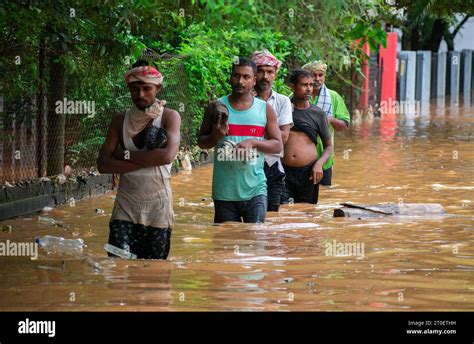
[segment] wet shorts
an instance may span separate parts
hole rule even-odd
[[[214,200],[215,214],[214,219],[214,223],[220,223],[230,221],[235,222],[256,223],[264,223],[267,210],[267,195],[258,195],[247,201],[228,201]]]
[[[110,232],[109,235],[108,243],[121,249],[126,250],[133,254],[137,255],[137,259],[166,259],[169,253],[170,247],[170,242],[172,230],[171,228],[160,228],[138,224],[121,220],[114,220],[109,223]],[[109,256],[115,256],[114,254],[108,253]]]
[[[285,183],[285,173],[281,172],[278,167],[278,162],[275,162],[270,168],[266,161],[264,164],[264,171],[266,176],[267,182],[267,194],[268,202],[267,211],[273,211],[278,212],[281,200],[281,196]]]
[[[282,192],[281,203],[286,204],[293,202],[296,203],[304,203],[317,204],[319,193],[319,183],[314,185],[313,181],[309,179],[312,173],[313,162],[307,166],[301,167],[291,167],[283,165],[286,174],[285,185]]]

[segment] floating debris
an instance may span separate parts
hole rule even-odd
[[[55,225],[56,224],[56,220],[52,218],[46,217],[38,216],[38,222],[42,223],[47,224]]]
[[[80,239],[65,239],[65,238],[46,235],[47,236],[39,237],[35,239],[36,243],[37,243],[49,253],[51,252],[56,253],[62,253],[78,255],[82,254],[84,246],[84,240]]]
[[[185,237],[181,239],[185,242],[194,243],[205,243],[212,242],[212,240],[210,239],[205,238],[189,237]]]
[[[12,231],[12,226],[10,225],[3,225],[2,227],[1,225],[2,232],[7,233],[11,233]]]
[[[360,205],[349,203],[340,203],[344,208],[334,209],[334,217],[367,218],[386,216],[421,216],[444,215],[445,213],[444,208],[439,204],[427,204],[407,203],[395,204],[393,203],[383,204],[365,205],[367,204]]]
[[[38,222],[45,224],[55,225],[55,226],[63,228],[69,228],[69,225],[66,224],[61,221],[48,217],[38,216]]]
[[[432,188],[436,191],[440,191],[441,189],[456,190],[474,190],[474,186],[447,186],[440,184],[431,184]]]
[[[96,272],[100,272],[102,269],[102,268],[98,262],[93,260],[90,256],[86,256],[84,259],[84,260],[87,264],[88,265],[94,268]]]
[[[178,154],[178,159],[180,162],[181,166],[184,171],[192,171],[192,166],[191,159],[188,153],[185,153],[181,151]]]
[[[67,177],[63,174],[59,174],[59,175],[52,177],[52,179],[55,183],[60,184],[60,185],[65,183],[67,181]]]
[[[113,254],[121,258],[128,259],[137,259],[137,255],[130,252],[130,251],[119,248],[113,245],[107,243],[107,244],[104,245],[104,249],[109,253]]]

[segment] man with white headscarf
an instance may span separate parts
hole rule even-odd
[[[328,89],[325,84],[325,80],[327,69],[327,65],[319,60],[305,64],[302,68],[313,73],[314,79],[314,84],[311,102],[326,112],[330,126],[332,144],[334,148],[334,130],[339,131],[345,130],[349,128],[350,120],[350,116],[343,99],[336,91]],[[323,178],[320,183],[321,185],[330,186],[332,178],[332,169],[334,162],[334,151],[323,167]],[[322,153],[324,148],[320,138],[318,141],[317,148],[318,154]]]
[[[255,89],[257,93],[257,97],[265,101],[274,109],[277,116],[277,123],[280,129],[282,138],[282,143],[285,144],[288,139],[290,130],[293,125],[291,101],[287,96],[278,93],[272,89],[273,84],[276,78],[279,69],[282,63],[272,54],[267,50],[255,51],[252,56],[252,60],[257,64],[257,76]],[[279,211],[281,199],[281,195],[284,185],[285,172],[280,159],[283,155],[283,150],[278,154],[265,154],[265,158],[264,169],[267,180],[267,189],[268,211]]]
[[[97,162],[100,173],[113,173],[120,174],[120,181],[109,225],[110,230],[108,243],[105,247],[110,256],[120,256],[125,258],[166,259],[169,253],[171,234],[174,218],[170,180],[171,176],[171,164],[178,151],[180,139],[180,117],[177,111],[165,107],[165,101],[156,99],[156,95],[162,89],[163,75],[145,61],[139,60],[134,64],[132,69],[125,74],[125,80],[130,90],[133,106],[125,112],[114,117],[110,125],[105,142],[100,150]],[[148,144],[150,133],[159,131],[166,132],[166,145],[155,148]]]

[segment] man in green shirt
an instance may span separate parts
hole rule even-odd
[[[312,72],[314,76],[314,84],[312,97],[310,102],[324,110],[328,118],[330,126],[332,145],[334,148],[334,130],[339,131],[345,130],[349,128],[350,120],[350,116],[343,99],[336,91],[328,89],[325,84],[325,78],[327,69],[327,65],[321,61],[316,61],[305,64],[302,69]],[[331,156],[323,166],[323,178],[320,183],[321,185],[330,186],[332,177],[332,169],[334,162],[334,149]],[[317,151],[319,157],[322,153],[324,148],[320,138],[318,138]]]

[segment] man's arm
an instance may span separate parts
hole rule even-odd
[[[333,128],[337,131],[340,131],[348,129],[348,126],[345,121],[337,119],[334,117],[330,117],[329,120],[329,122]]]
[[[213,119],[212,108],[209,103],[205,110],[203,121],[200,128],[198,135],[198,146],[202,149],[206,149],[213,148],[221,138],[223,138],[227,133],[229,128],[228,124],[224,125],[221,124],[220,118],[217,118],[215,123],[213,123]]]
[[[112,120],[107,133],[106,139],[99,152],[97,163],[98,169],[100,173],[116,173],[121,174],[137,170],[144,167],[132,162],[124,160],[120,160],[113,158],[114,153],[120,142],[120,132],[123,121],[123,115],[117,115]]]
[[[343,99],[338,93],[334,91],[334,97],[332,97],[333,107],[333,112],[334,116],[329,118],[329,121],[332,127],[337,131],[348,130],[350,121],[350,116],[346,106]]]
[[[281,134],[280,130],[277,124],[276,115],[272,107],[268,104],[266,104],[266,111],[267,121],[265,129],[265,140],[257,140],[251,139],[245,140],[236,145],[236,149],[250,149],[254,148],[266,154],[279,154],[283,148]]]
[[[288,141],[290,129],[294,126],[292,114],[292,109],[291,102],[289,98],[285,96],[285,99],[282,106],[279,118],[280,120],[278,124],[281,132],[282,138],[282,142],[284,145]]]
[[[129,158],[129,161],[136,164],[141,165],[141,167],[148,167],[165,165],[173,162],[179,149],[180,139],[180,129],[181,119],[179,114],[177,111],[170,109],[165,109],[163,113],[162,126],[167,132],[167,136],[168,140],[165,148],[158,148],[150,150],[140,151],[123,151],[124,155],[123,159]]]
[[[288,124],[280,126],[279,127],[281,134],[282,140],[282,144],[286,144],[287,140],[288,141],[290,130],[293,125],[291,124]]]
[[[333,149],[332,145],[331,134],[329,129],[329,125],[325,114],[322,114],[320,122],[318,120],[319,128],[319,135],[321,138],[322,143],[324,148],[323,152],[319,158],[314,164],[312,169],[312,173],[309,180],[313,180],[314,184],[317,184],[323,177],[323,166],[330,157]]]

